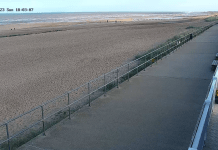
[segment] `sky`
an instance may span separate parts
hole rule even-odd
[[[0,8],[4,8],[6,11],[0,11],[0,13],[9,13],[6,8],[13,9],[13,13],[21,13],[16,11],[16,8],[33,8],[33,13],[48,12],[115,12],[119,11],[124,12],[122,11],[139,12],[163,12],[161,11],[168,12],[197,12],[214,11],[218,11],[218,0],[178,0],[180,1],[174,0],[110,0],[104,1],[106,0],[0,0]]]

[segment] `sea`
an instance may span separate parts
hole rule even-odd
[[[207,15],[207,12],[66,12],[54,12],[52,13],[0,13],[0,25],[14,24],[27,23],[41,23],[50,22],[48,23],[55,22],[85,22],[90,21],[107,20],[119,18],[119,19],[123,19],[132,18],[134,22],[135,21],[140,21],[152,19],[152,20],[157,19],[163,19],[161,20],[168,19],[179,19],[192,16]]]

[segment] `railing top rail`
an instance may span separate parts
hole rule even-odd
[[[4,123],[7,124],[25,115],[32,112],[33,111],[40,108],[42,106],[40,105],[34,108],[29,111],[26,112],[22,114],[17,116],[17,117],[11,119]]]
[[[65,92],[65,93],[59,96],[57,96],[57,97],[46,102],[41,105],[40,104],[40,108],[42,106],[48,105],[46,104],[51,103],[57,100],[62,97],[66,96],[68,93],[69,92]]]
[[[204,130],[204,126],[205,122],[209,109],[209,104],[205,103],[203,111],[201,115],[201,118],[198,125],[197,131],[195,132],[195,136],[193,140],[192,145],[191,147],[194,148],[198,148],[198,145],[200,145],[201,138],[203,130]]]
[[[197,123],[194,130],[193,134],[190,144],[189,148],[190,147],[192,147],[194,140],[195,139],[198,128],[198,127],[200,123],[201,118],[204,111],[205,105],[205,103],[204,103],[200,112],[200,114],[198,118]]]
[[[202,108],[196,125],[194,130],[193,134],[190,144],[190,146],[188,147],[193,148],[198,148],[198,147],[203,130],[205,122],[205,119],[208,112],[211,104],[213,101],[214,93],[217,87],[216,86],[218,80],[217,76],[218,78],[218,70],[217,68],[212,79],[208,88],[208,90],[205,101]]]
[[[68,93],[70,93],[76,91],[85,86],[87,86],[87,84],[88,82],[78,87],[67,92]]]
[[[0,127],[4,126],[8,123],[5,122],[2,122],[0,125]]]
[[[89,83],[95,82],[97,80],[105,76],[103,75],[105,74],[101,75],[94,79],[89,81]],[[88,82],[87,81],[87,83],[88,83]]]

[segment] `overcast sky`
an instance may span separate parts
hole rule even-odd
[[[180,11],[184,12],[191,12],[195,11],[199,12],[206,11],[218,11],[218,0],[178,0],[180,1],[174,0],[106,0],[108,1],[100,0],[0,0],[0,8],[6,8],[4,9],[10,8],[15,10],[17,8],[34,8],[34,12],[99,12],[122,11],[138,11],[150,12],[171,11],[176,12]]]

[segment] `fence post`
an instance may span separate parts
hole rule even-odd
[[[43,129],[43,133],[44,137],[46,134],[45,133],[45,129],[44,116],[44,111],[43,106],[41,106],[42,116]]]
[[[138,77],[138,69],[139,67],[137,62],[137,74],[136,74]]]
[[[89,102],[89,107],[90,105],[90,82],[88,82],[88,90]]]
[[[70,103],[70,95],[69,91],[67,95],[68,97],[68,106]],[[71,110],[69,105],[69,119],[71,119]]]
[[[175,41],[173,42],[174,44],[173,43],[174,47],[172,51],[174,54],[175,49],[176,51],[177,45],[175,43]]]
[[[128,82],[129,80],[129,62],[128,64]]]
[[[193,34],[190,34],[190,40],[192,40],[193,36]]]
[[[106,77],[104,73],[104,96],[106,96]]]
[[[8,143],[8,150],[12,149],[10,147],[10,139],[8,138],[10,138],[8,126],[8,123],[5,124],[6,126],[7,137]]]
[[[145,72],[146,64],[146,56],[144,56],[144,70]]]
[[[159,55],[157,51],[156,54],[156,65],[159,57],[158,58]]]
[[[166,46],[165,57],[167,57],[168,53],[167,55],[168,51],[168,43]]]
[[[119,69],[117,69],[117,88],[119,88]]]
[[[162,61],[163,53],[163,46],[161,49],[161,59]]]

